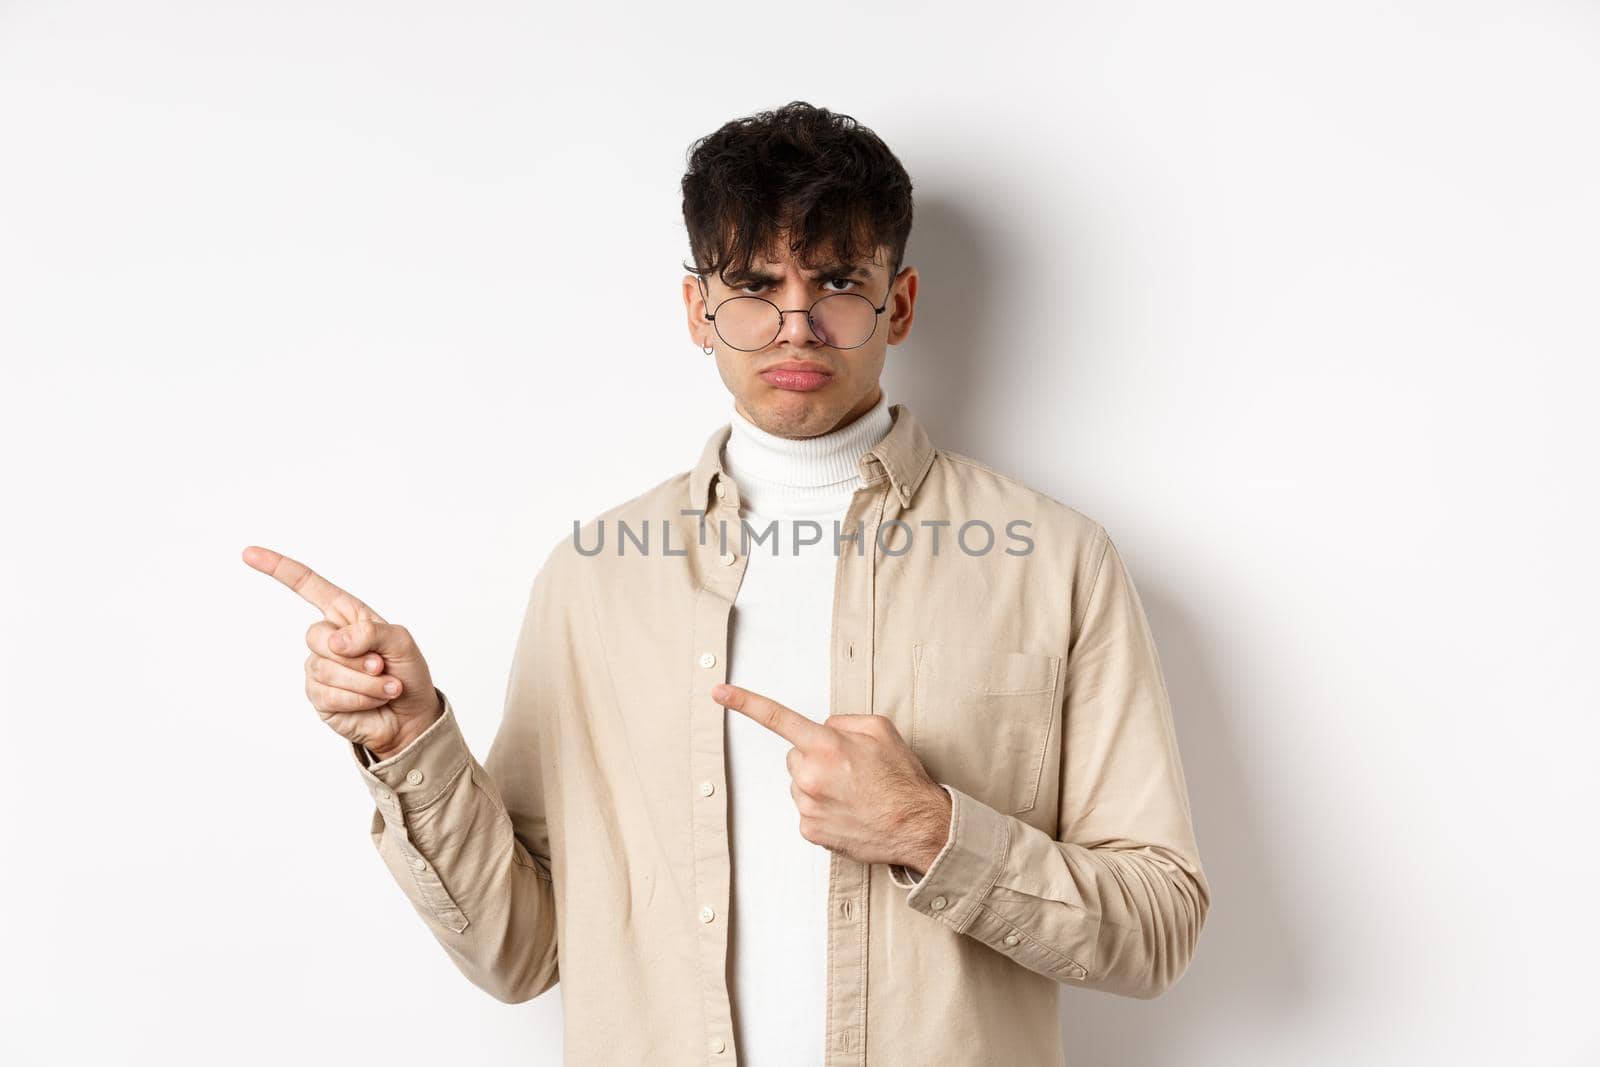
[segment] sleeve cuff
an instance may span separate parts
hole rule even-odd
[[[377,806],[392,826],[403,811],[412,811],[427,807],[446,792],[451,782],[470,757],[470,752],[460,732],[448,696],[435,687],[443,706],[440,716],[400,751],[384,760],[375,760],[365,746],[350,741],[352,755]]]
[[[891,877],[899,886],[911,888],[905,899],[909,907],[953,928],[956,932],[965,932],[1002,871],[1010,847],[1012,819],[951,785],[941,783],[952,797],[951,822],[948,840],[921,878],[913,881],[901,866],[898,875],[891,865]]]

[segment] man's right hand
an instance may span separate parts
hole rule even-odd
[[[295,560],[260,546],[247,546],[242,555],[248,565],[277,579],[323,612],[325,619],[311,625],[305,638],[311,651],[305,665],[307,697],[320,716],[340,736],[367,747],[381,760],[401,750],[441,716],[443,707],[422,654],[406,628],[388,623],[370,607]]]

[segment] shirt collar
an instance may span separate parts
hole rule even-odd
[[[935,451],[924,428],[905,404],[898,403],[888,406],[893,422],[881,440],[861,456],[858,463],[863,485],[872,485],[887,476],[903,507],[908,506],[932,464]],[[731,423],[724,423],[711,433],[689,478],[690,507],[710,512],[712,503],[708,495],[717,482],[724,484],[727,502],[738,508],[738,488],[722,465],[721,455],[723,446],[731,434]]]

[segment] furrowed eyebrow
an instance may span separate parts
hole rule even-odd
[[[864,266],[857,264],[835,263],[823,267],[814,272],[807,273],[806,276],[815,279],[825,279],[839,277],[849,277],[864,280],[870,280],[870,273]],[[746,271],[730,275],[727,279],[728,284],[737,285],[755,282],[766,284],[774,284],[780,280],[778,275],[762,271]]]

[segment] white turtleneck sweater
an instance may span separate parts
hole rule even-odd
[[[793,439],[766,433],[735,410],[722,464],[738,488],[741,516],[758,536],[776,519],[776,538],[750,542],[748,562],[732,609],[727,681],[772,698],[819,722],[829,717],[830,649],[836,557],[833,550],[834,521],[841,522],[860,480],[857,462],[889,429],[892,419],[885,396],[875,406],[847,425],[817,437]],[[786,759],[791,743],[740,713],[725,711],[732,878],[729,973],[738,1048],[747,1067],[807,1067],[825,1060],[826,947],[829,852],[800,836]],[[730,524],[728,545],[741,546],[740,531]],[[796,548],[796,533],[817,543]]]

